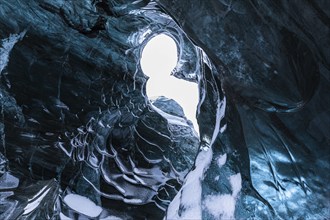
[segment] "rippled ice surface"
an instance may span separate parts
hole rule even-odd
[[[330,74],[329,1],[242,1],[166,0],[150,1],[102,0],[96,1],[2,0],[0,6],[0,219],[267,219],[329,219],[330,117]],[[143,52],[154,39],[165,37],[174,41],[150,55],[153,63],[152,74],[145,71]],[[168,58],[164,52],[172,47],[174,58]],[[151,96],[152,87],[164,90]],[[171,67],[164,66],[165,61],[172,61]]]

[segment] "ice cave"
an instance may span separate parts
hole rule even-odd
[[[215,220],[295,219],[322,220],[330,217],[330,1],[324,0],[77,0],[0,0],[0,220],[73,219],[112,220],[118,219]]]

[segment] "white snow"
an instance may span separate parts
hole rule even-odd
[[[226,99],[222,100],[218,99],[217,103],[216,120],[212,136],[208,140],[206,136],[204,139],[208,144],[207,146],[201,146],[201,150],[195,160],[195,168],[188,173],[185,179],[185,181],[181,189],[169,205],[167,212],[166,219],[202,219],[202,183],[205,173],[209,167],[212,160],[213,154],[212,147],[219,133],[224,131],[226,127],[225,125],[220,129],[221,120],[225,117]],[[213,215],[218,219],[219,217],[230,218],[234,217],[236,198],[232,195],[228,195],[212,196],[212,195],[205,200],[204,199],[204,204],[212,215]],[[218,158],[218,166],[222,166],[226,163],[227,155],[225,154]],[[239,194],[237,193],[239,183],[237,179],[233,176],[233,182],[235,189],[235,194]]]
[[[227,154],[223,154],[225,155],[220,155],[217,160],[217,163],[220,169],[226,162],[227,160]]]
[[[196,165],[195,169],[189,172],[181,189],[170,204],[168,208],[166,218],[169,219],[202,219],[202,213],[201,200],[202,193],[201,182],[204,178],[204,174],[209,167],[211,162],[213,153],[212,148],[208,148],[210,149],[200,151],[196,159],[195,164]],[[181,204],[184,208],[184,212],[183,210],[180,216],[178,212]]]
[[[236,174],[229,177],[229,181],[231,185],[232,189],[232,196],[236,198],[242,187],[242,181],[241,174],[239,173]]]
[[[99,216],[102,211],[102,207],[98,206],[92,201],[86,197],[76,194],[69,194],[64,197],[64,202],[72,209],[80,213],[88,216],[94,218],[98,216]]]
[[[206,197],[203,204],[207,211],[217,219],[234,219],[234,217],[236,202],[237,197],[242,187],[241,183],[242,183],[241,175],[242,174],[238,173],[229,177],[229,181],[231,185],[232,190],[232,194],[214,195],[210,195]]]
[[[212,146],[216,139],[219,133],[224,131],[226,127],[220,128],[220,125],[221,121],[225,116],[226,103],[226,99],[225,96],[223,100],[221,100],[219,99],[217,103],[216,121],[216,122],[210,145],[211,146]]]
[[[236,204],[234,197],[229,194],[224,194],[226,195],[210,195],[205,199],[204,204],[209,213],[215,217],[215,219],[232,219],[234,218],[235,206],[235,202]]]
[[[189,126],[185,120],[177,116],[171,115],[165,112],[153,105],[152,106],[152,107],[154,110],[165,118],[166,118],[169,123],[178,125],[183,126],[187,126],[185,127]]]
[[[223,125],[220,129],[221,134],[222,133],[226,130],[227,126],[227,124]]]

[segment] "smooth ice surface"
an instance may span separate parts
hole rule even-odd
[[[59,215],[60,219],[61,220],[70,220],[73,219],[65,215],[61,212]]]
[[[150,77],[147,83],[146,88],[147,96],[151,98],[160,96],[164,96],[172,99],[179,103],[183,109],[186,117],[192,122],[196,132],[199,132],[196,116],[196,109],[199,98],[197,84],[185,80],[179,79],[171,75],[171,73],[176,66],[178,61],[178,55],[176,43],[172,38],[165,34],[161,34],[154,37],[147,43],[142,52],[141,61],[141,67],[144,74]]]
[[[15,188],[17,187],[19,183],[19,179],[18,178],[14,176],[9,173],[6,173],[1,177],[0,182],[0,188],[4,190],[6,189],[10,189]]]
[[[98,206],[93,202],[89,199],[83,196],[76,194],[69,194],[64,197],[64,202],[71,208],[76,211],[80,213],[88,216],[94,218],[92,217],[97,217],[102,212],[102,208]]]

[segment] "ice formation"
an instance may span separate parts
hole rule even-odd
[[[248,1],[206,0],[65,0],[0,0],[0,219],[216,219],[329,219],[330,98],[329,1],[252,0]],[[146,72],[143,52],[159,37],[171,42],[165,48],[174,50],[172,58],[162,57],[163,53],[150,55],[157,67],[152,67],[153,76]],[[151,88],[156,80],[161,82],[155,89],[165,89],[152,98]],[[187,85],[193,89],[191,93],[183,85]],[[170,67],[161,66],[169,61]]]

